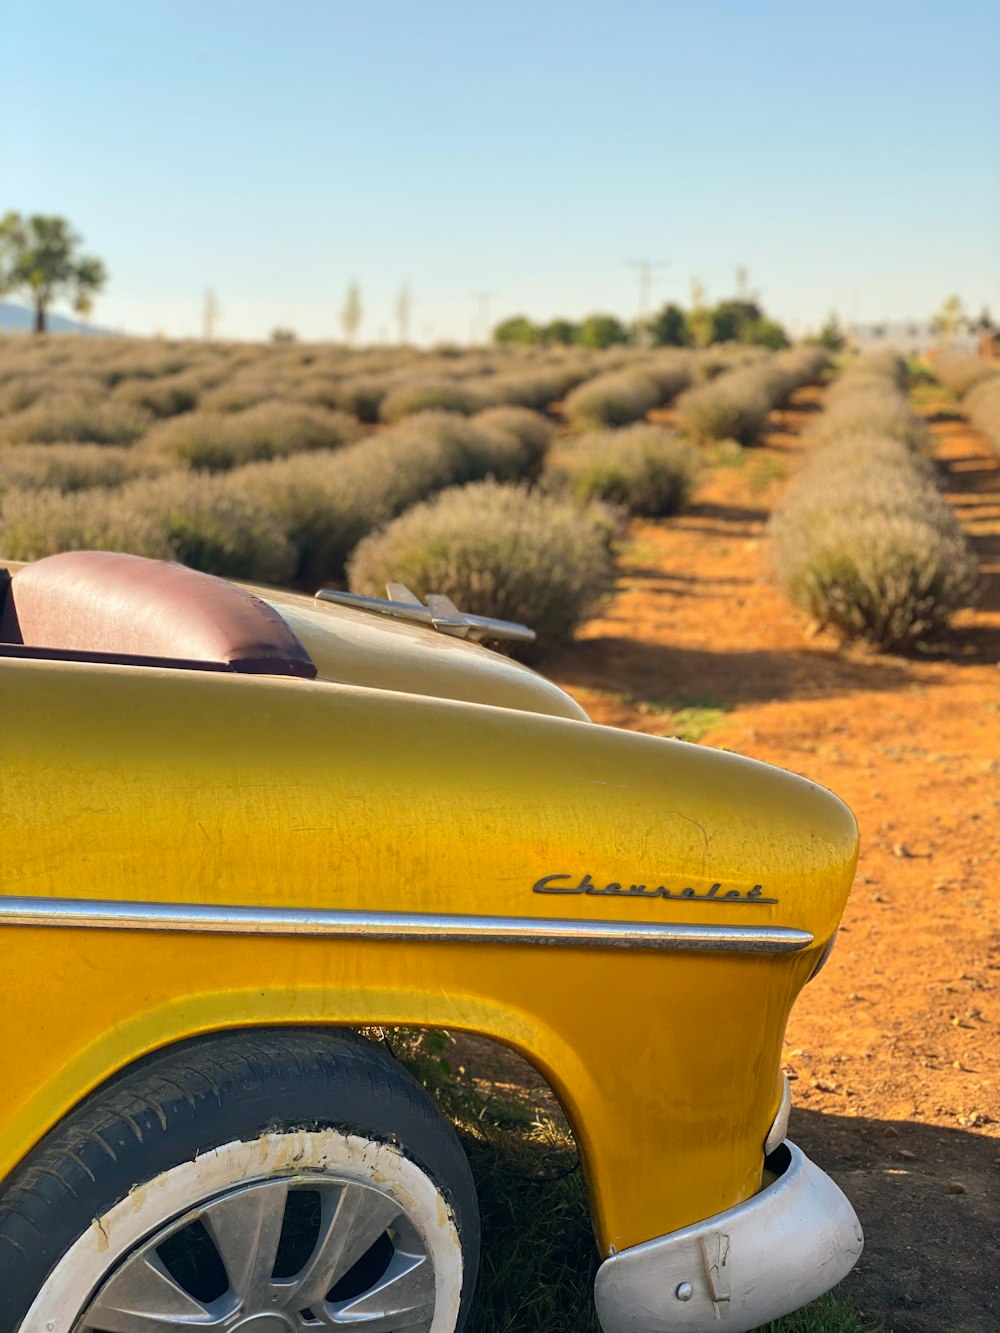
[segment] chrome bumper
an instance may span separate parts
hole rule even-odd
[[[767,1159],[768,1168],[781,1174],[771,1184],[740,1205],[695,1224],[613,1255],[599,1268],[595,1285],[596,1312],[606,1333],[745,1333],[820,1296],[846,1275],[856,1263],[863,1246],[863,1233],[855,1212],[839,1187],[793,1144],[786,1141]]]

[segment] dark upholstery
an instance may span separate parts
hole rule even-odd
[[[178,659],[222,664],[236,672],[314,677],[317,671],[305,648],[276,610],[258,598],[221,579],[176,564],[117,553],[86,551],[54,555],[21,568],[11,579],[0,615],[0,641],[44,648],[150,658],[170,662]]]

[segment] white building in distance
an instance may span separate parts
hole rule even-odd
[[[919,321],[914,319],[850,325],[847,330],[848,343],[863,353],[888,348],[906,357],[921,356],[933,349],[942,349],[945,344],[941,334],[932,325],[930,321]],[[947,340],[948,349],[976,354],[981,335],[977,332],[959,332]]]

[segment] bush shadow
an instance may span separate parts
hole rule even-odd
[[[770,511],[761,507],[749,507],[737,505],[727,505],[708,502],[693,502],[685,512],[685,527],[692,527],[691,519],[715,520],[730,523],[752,523],[765,524],[770,515]]]
[[[1000,470],[993,456],[976,452],[949,459],[941,468],[942,482],[960,519],[966,527],[968,539],[980,565],[980,581],[976,604],[978,609],[989,612],[1000,611]],[[986,627],[978,631],[959,631],[957,637],[976,653],[977,661],[1000,657],[1000,632]],[[978,530],[984,523],[990,531]]]

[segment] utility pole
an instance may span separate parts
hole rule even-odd
[[[412,311],[412,300],[409,285],[404,285],[400,290],[396,300],[395,312],[399,335],[399,341],[401,345],[406,345],[409,340],[409,330]]]
[[[638,269],[639,293],[635,345],[640,348],[647,346],[647,329],[650,311],[650,297],[654,270],[666,267],[668,261],[641,258],[625,260],[627,266]]]
[[[486,341],[488,340],[490,327],[489,314],[490,303],[494,294],[488,291],[479,291],[471,293],[476,306],[470,329],[470,343],[474,345],[480,332]]]

